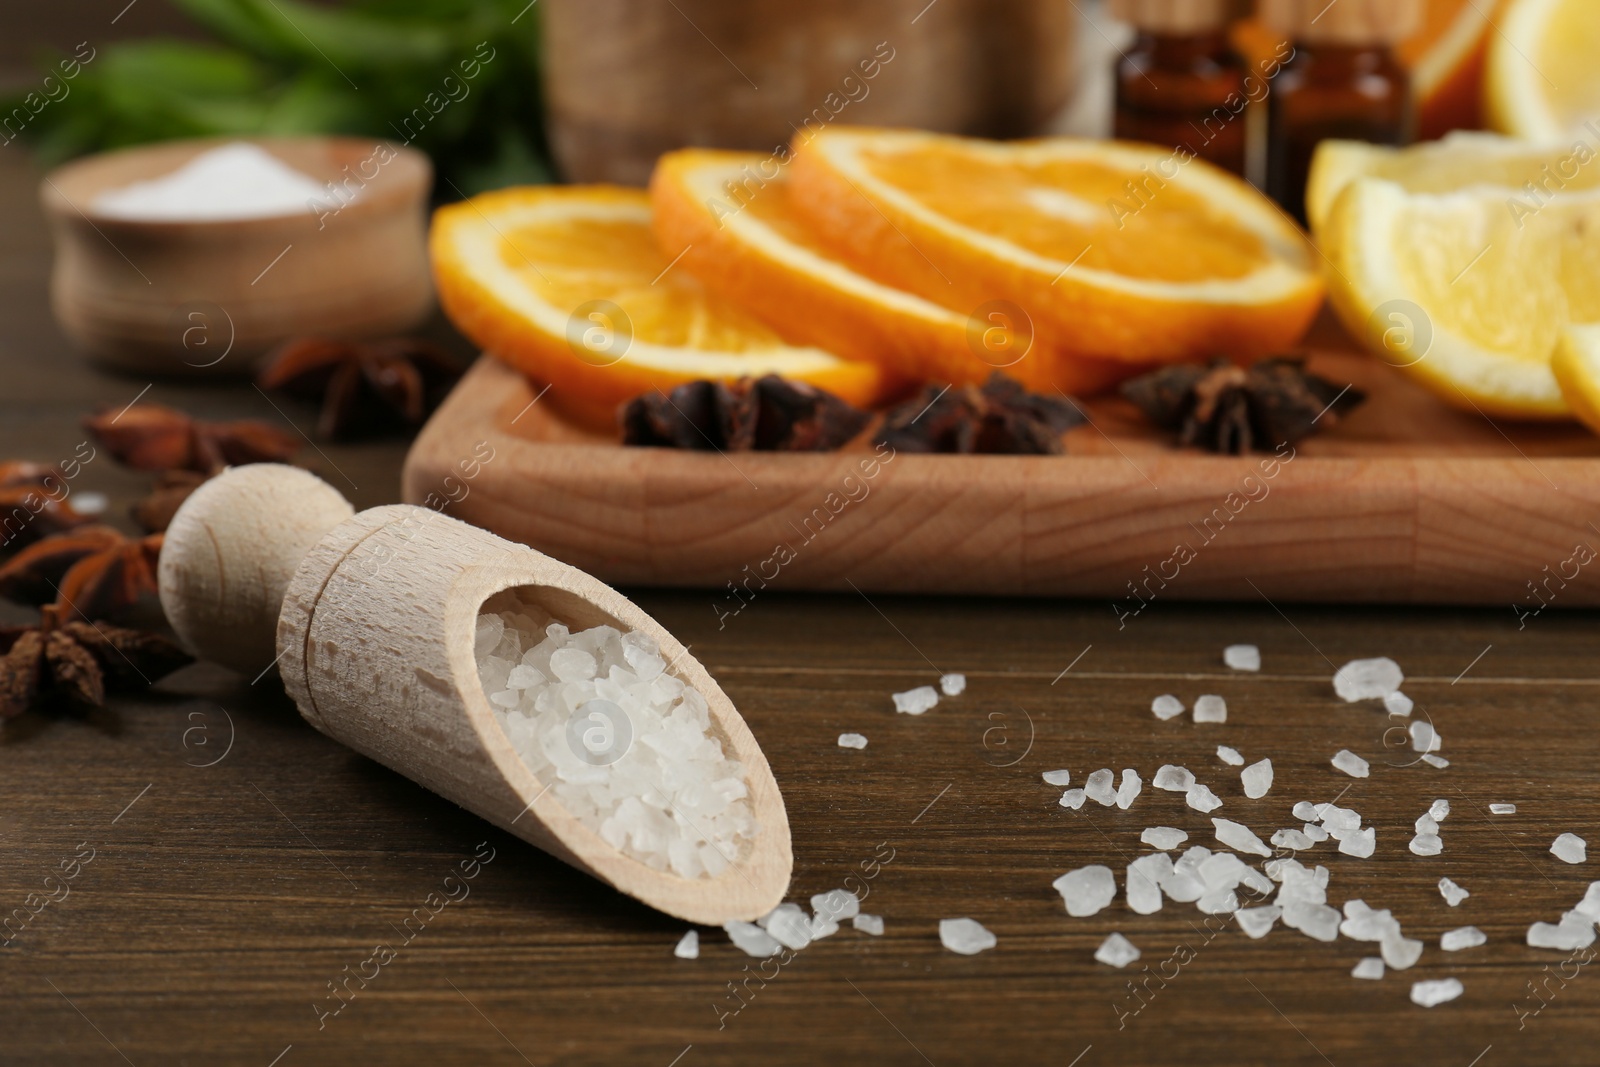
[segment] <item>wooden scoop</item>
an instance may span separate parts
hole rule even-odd
[[[315,728],[644,903],[687,921],[710,924],[756,919],[780,903],[793,869],[786,809],[769,765],[741,716],[711,676],[667,630],[623,596],[591,576],[533,550],[423,507],[393,504],[356,514],[336,491],[302,469],[261,463],[232,469],[204,484],[180,507],[167,532],[159,568],[160,599],[176,632],[196,653],[254,676],[276,663],[287,691]],[[713,734],[743,767],[752,811],[761,828],[746,854],[714,878],[687,878],[651,868],[613,847],[567,812],[517,754],[497,721],[480,682],[474,648],[476,620],[486,600],[513,588],[576,631],[604,623],[654,637],[673,676],[702,693],[709,708]]]

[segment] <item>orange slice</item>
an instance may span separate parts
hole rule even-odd
[[[1223,354],[1247,360],[1282,350],[1298,342],[1322,303],[1323,287],[1311,247],[1297,227],[1252,187],[1219,169],[1154,146],[1058,138],[1005,144],[916,132],[837,127],[821,131],[797,149],[789,181],[791,202],[812,227],[847,258],[876,276],[945,306],[977,308],[995,300],[1016,305],[1032,322],[1042,342],[1078,357],[1144,363],[1201,359]]]
[[[711,291],[756,313],[791,343],[814,345],[851,359],[877,361],[908,379],[979,384],[997,369],[1038,391],[1056,387],[1072,395],[1103,391],[1139,369],[1120,362],[1061,359],[1035,342],[1029,324],[997,307],[955,310],[870,278],[851,267],[793,212],[781,166],[770,157],[754,154],[690,149],[667,154],[658,162],[649,189],[662,253],[696,274]]]
[[[860,407],[886,400],[897,387],[889,374],[874,364],[848,361],[820,348],[791,346],[747,311],[706,292],[694,276],[663,257],[652,233],[649,200],[642,191],[609,187],[514,187],[439,208],[434,217],[429,246],[440,303],[454,324],[475,343],[549,387],[552,401],[594,427],[615,425],[616,405],[644,392],[698,379],[734,379],[771,373],[817,385]]]

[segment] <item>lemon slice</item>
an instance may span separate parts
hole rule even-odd
[[[1600,135],[1594,124],[1600,117],[1600,66],[1594,59],[1600,52],[1600,14],[1593,0],[1511,0],[1490,43],[1486,82],[1488,109],[1493,125],[1504,132],[1525,138],[1546,139],[1567,136],[1587,126],[1591,139]]]
[[[1570,327],[1564,333],[1552,361],[1552,369],[1563,394],[1576,417],[1596,433],[1600,433],[1600,325],[1589,324]]]

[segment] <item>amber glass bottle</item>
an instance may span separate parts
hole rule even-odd
[[[1246,113],[1251,103],[1246,87],[1246,69],[1228,41],[1228,29],[1236,0],[1112,0],[1112,15],[1135,26],[1138,36],[1117,64],[1114,134],[1118,139],[1151,142],[1183,149],[1242,176],[1246,170],[1248,138]]]
[[[1267,192],[1304,224],[1306,187],[1316,146],[1325,139],[1349,139],[1389,145],[1409,144],[1415,124],[1410,77],[1395,55],[1394,46],[1418,30],[1422,12],[1422,0],[1342,0],[1330,6],[1326,0],[1260,0],[1263,25],[1292,43],[1293,51],[1273,81],[1268,95]]]

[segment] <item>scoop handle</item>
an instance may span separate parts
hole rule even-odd
[[[301,560],[330,530],[354,516],[353,507],[339,492],[306,470],[281,464],[253,464],[229,469],[200,486],[181,506],[167,529],[158,567],[159,597],[169,623],[186,646],[197,655],[254,678],[275,662],[277,622],[287,588]]]

